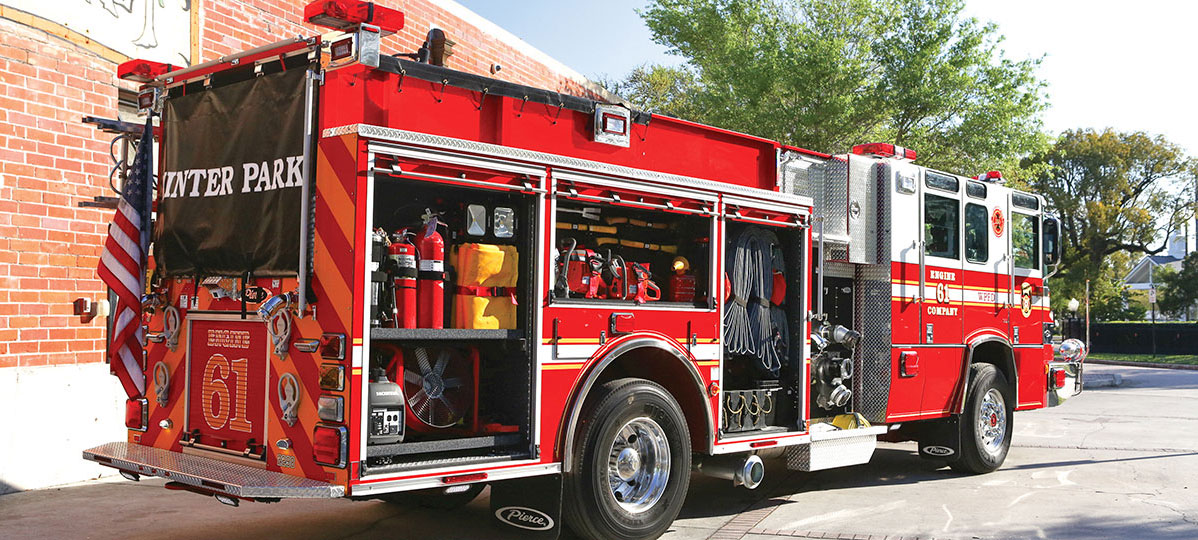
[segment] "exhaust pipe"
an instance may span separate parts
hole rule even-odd
[[[748,489],[756,489],[761,483],[764,476],[764,465],[760,457],[754,453],[749,455],[707,456],[695,461],[695,470],[708,476],[731,480],[734,486],[743,486]]]

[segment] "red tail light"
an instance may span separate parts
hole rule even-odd
[[[126,401],[125,424],[127,428],[140,431],[146,431],[148,423],[148,401],[144,397],[139,399],[129,399]]]
[[[1066,383],[1066,371],[1061,369],[1053,369],[1051,374],[1053,383],[1055,386],[1055,388],[1063,388]]]
[[[404,16],[402,12],[376,5],[372,2],[366,2],[355,0],[321,0],[307,5],[304,10],[304,19],[311,24],[344,31],[351,31],[360,24],[369,24],[378,26],[383,33],[390,34],[402,29],[404,25]]]
[[[347,429],[342,426],[319,424],[313,430],[313,450],[314,460],[320,464],[338,467],[344,467],[346,463],[347,447]]]

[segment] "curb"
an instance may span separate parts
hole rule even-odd
[[[1118,387],[1122,385],[1123,381],[1123,376],[1118,373],[1113,373],[1109,374],[1083,374],[1083,388],[1097,388]]]
[[[1155,363],[1133,362],[1106,360],[1090,359],[1086,359],[1084,364],[1094,364],[1137,367],[1165,369],[1184,370],[1198,371],[1198,365],[1180,364],[1167,364]]]

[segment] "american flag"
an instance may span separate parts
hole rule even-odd
[[[144,337],[141,322],[142,303],[141,298],[144,287],[144,265],[147,246],[143,245],[143,230],[149,226],[150,213],[147,192],[152,176],[152,115],[149,115],[128,177],[124,185],[101,257],[98,272],[101,279],[117,296],[110,336],[109,357],[111,369],[117,376],[131,400],[145,395],[145,374],[141,365]]]

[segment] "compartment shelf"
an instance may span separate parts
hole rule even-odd
[[[444,452],[508,446],[519,443],[523,436],[517,433],[505,433],[503,434],[462,438],[377,445],[368,446],[368,457],[394,456],[418,454],[436,452]]]
[[[370,335],[371,340],[407,340],[430,341],[453,340],[514,340],[524,338],[524,330],[484,329],[459,329],[449,328],[441,329],[419,328],[412,329],[402,328],[371,328]]]

